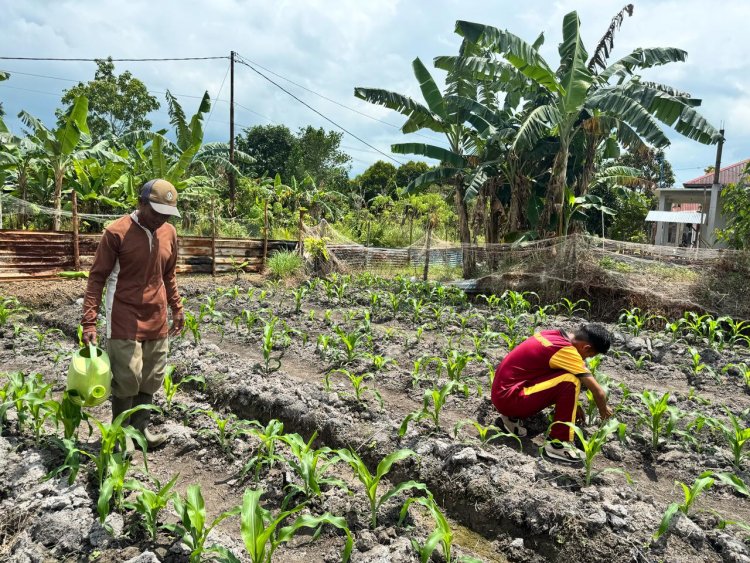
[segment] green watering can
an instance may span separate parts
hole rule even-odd
[[[67,386],[71,400],[84,407],[93,407],[101,404],[109,397],[111,386],[111,371],[109,358],[105,351],[91,343],[86,347],[81,348],[73,355],[68,373]]]

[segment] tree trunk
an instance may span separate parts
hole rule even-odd
[[[24,228],[26,223],[27,217],[25,203],[27,201],[28,179],[24,171],[19,173],[18,182],[20,190],[21,198],[24,202],[21,207],[17,223],[19,228]]]
[[[601,139],[598,135],[586,133],[585,138],[587,145],[585,148],[585,157],[583,167],[576,183],[576,196],[582,196],[586,195],[590,183],[594,176],[597,147]]]
[[[557,214],[557,235],[562,236],[563,225],[564,221],[563,216],[564,197],[567,178],[567,167],[569,152],[568,141],[561,139],[561,144],[558,152],[555,157],[553,165],[551,177],[548,186],[544,210],[541,218],[539,228],[542,229],[546,228],[551,229],[551,218],[554,210]]]
[[[54,210],[55,208],[53,223],[53,231],[59,231],[61,226],[61,195],[64,171],[61,169],[55,169],[54,174]]]
[[[428,217],[427,231],[426,236],[425,255],[425,259],[423,273],[423,281],[427,281],[429,272],[430,252],[431,241],[431,237],[433,225],[433,217]]]
[[[469,227],[468,209],[464,199],[464,189],[459,183],[455,189],[455,202],[459,225],[459,235],[462,248],[463,277],[468,279],[474,276],[476,268],[475,265],[474,255],[470,248],[471,242],[471,235]]]
[[[72,209],[72,233],[73,255],[73,271],[80,271],[80,254],[79,237],[78,214],[77,194],[74,188],[71,195]]]
[[[269,236],[268,219],[268,200],[266,199],[264,203],[264,218],[263,241],[263,251],[261,269],[261,273],[265,270],[267,259],[268,240]]]

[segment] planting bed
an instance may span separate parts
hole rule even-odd
[[[750,363],[750,355],[739,331],[733,344],[725,323],[711,326],[690,316],[671,333],[661,331],[665,323],[637,311],[608,327],[614,332],[613,350],[595,369],[607,385],[625,435],[611,435],[593,462],[593,476],[587,486],[583,468],[556,465],[538,456],[549,420],[543,414],[529,422],[529,436],[520,444],[512,437],[493,437],[496,414],[488,398],[491,373],[510,347],[539,327],[573,330],[585,320],[587,306],[540,309],[532,295],[513,294],[470,302],[460,291],[447,287],[363,277],[337,278],[292,288],[246,280],[181,279],[192,328],[173,342],[170,357],[175,381],[200,374],[207,383],[185,382],[168,408],[161,391],[156,400],[165,411],[153,417],[157,427],[172,434],[168,445],[148,454],[148,478],[137,453],[130,474],[145,485],[157,478],[162,485],[179,472],[174,489],[183,499],[190,484],[200,484],[209,520],[242,503],[244,489],[263,489],[262,505],[273,513],[305,503],[299,514],[341,516],[353,537],[352,561],[419,561],[412,539],[423,545],[437,524],[429,509],[413,502],[400,520],[401,508],[408,497],[434,498],[433,508],[448,516],[453,533],[453,558],[509,561],[750,561],[743,524],[750,521],[750,507],[742,484],[750,482],[742,445],[736,458],[718,426],[734,414],[740,431],[750,425],[750,398],[740,365]],[[91,462],[85,463],[71,487],[66,472],[46,482],[39,479],[63,461],[48,437],[55,432],[50,417],[38,441],[31,430],[17,431],[17,414],[11,406],[0,443],[0,560],[186,561],[190,550],[165,528],[149,540],[134,509],[113,507],[102,528],[97,517],[98,482]],[[2,328],[0,358],[5,372],[41,373],[59,399],[80,313],[81,282],[52,282],[27,286],[7,286],[31,311],[14,314]],[[317,432],[312,448],[330,461],[320,493],[308,491],[286,497],[295,485],[304,488],[292,450],[283,440],[272,440],[280,459],[239,475],[261,445],[257,433],[231,432],[244,418],[265,427],[275,419],[306,442]],[[408,447],[413,453],[394,463],[378,490],[380,496],[392,486],[411,480],[418,483],[382,503],[374,527],[365,490],[345,459],[337,459],[334,451],[347,448],[359,455],[371,471],[389,454]],[[345,533],[326,525],[316,540],[307,528],[275,552],[274,561],[337,561],[346,543]],[[666,532],[654,539],[667,506],[684,501],[679,481],[691,486],[707,470],[713,482],[686,511],[675,516]],[[206,543],[221,545],[242,560],[248,560],[236,515],[219,522]],[[669,392],[662,436],[654,443],[652,432],[639,421],[647,415],[642,391]],[[445,401],[437,422],[425,412],[403,424],[409,414],[422,411],[424,397],[442,389]],[[95,455],[101,441],[97,430],[89,437],[84,423],[79,434],[80,448]],[[178,519],[170,502],[159,520],[173,525]],[[107,404],[92,410],[91,415],[105,421],[110,409]],[[601,424],[593,413],[584,430],[590,436]],[[230,417],[227,436],[221,437],[217,421]],[[53,327],[65,333],[38,336]],[[136,492],[125,492],[124,499],[133,503]],[[493,439],[483,444],[478,429]],[[432,557],[444,558],[443,546]]]

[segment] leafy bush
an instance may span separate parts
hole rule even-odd
[[[277,279],[286,279],[297,275],[301,273],[303,266],[302,258],[295,251],[278,251],[268,258],[267,267],[272,276]]]

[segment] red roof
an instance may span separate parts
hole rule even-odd
[[[742,176],[745,169],[750,162],[750,158],[720,169],[719,180],[719,184],[725,185],[738,182]],[[683,183],[684,188],[688,188],[710,186],[713,184],[714,173],[712,172]]]

